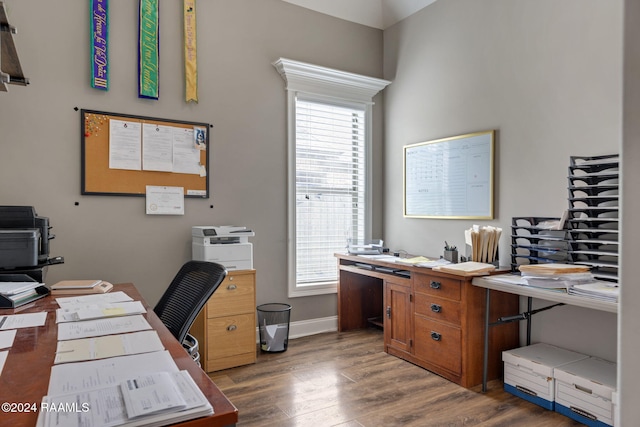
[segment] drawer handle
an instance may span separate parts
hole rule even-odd
[[[441,339],[441,334],[434,331],[431,331],[431,338],[436,341],[440,341]]]
[[[237,328],[237,326],[235,325],[230,325],[227,327],[227,331],[231,331],[229,332],[236,330]]]
[[[431,281],[430,283],[430,287],[433,289],[441,289],[441,283],[436,281]]]
[[[233,276],[229,276],[228,279],[229,281],[233,281],[234,279],[234,277]]]
[[[231,284],[227,286],[227,290],[233,290],[237,289],[237,285],[233,284]]]
[[[435,304],[431,304],[430,309],[435,313],[441,313],[442,309],[443,308],[439,305],[434,303]]]

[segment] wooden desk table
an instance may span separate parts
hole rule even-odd
[[[40,327],[18,329],[14,343],[10,349],[4,368],[0,376],[0,403],[23,403],[39,407],[43,397],[47,394],[49,379],[57,345],[57,326],[55,322],[55,310],[59,307],[51,295],[16,309],[0,309],[0,315],[47,311],[46,325]],[[141,301],[147,310],[145,316],[150,325],[156,330],[162,342],[173,358],[180,370],[187,370],[210,402],[214,410],[213,415],[188,421],[179,425],[192,427],[203,426],[234,426],[238,419],[238,411],[201,368],[191,358],[143,299],[132,283],[115,285],[113,291],[123,291],[135,300]],[[36,425],[38,412],[19,412],[9,413],[2,411],[0,415],[0,425],[15,427],[32,427]]]

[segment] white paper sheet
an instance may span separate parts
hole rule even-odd
[[[9,352],[7,351],[0,351],[0,376],[2,373],[2,371],[7,358]]]
[[[126,415],[129,419],[168,411],[186,409],[186,402],[182,396],[172,375],[167,372],[157,372],[126,380],[121,385],[122,394],[126,409]]]
[[[184,215],[184,187],[154,186],[146,186],[146,214],[151,215]]]
[[[168,126],[146,123],[143,126],[143,170],[168,172],[172,172],[173,168],[173,128]]]
[[[102,318],[123,316],[141,314],[146,313],[146,310],[140,301],[129,301],[127,302],[104,303],[90,304],[80,304],[58,309],[56,311],[56,323],[70,322]]]
[[[58,341],[54,364],[100,359],[128,355],[146,353],[165,350],[164,346],[155,330],[123,334],[64,341]]]
[[[141,129],[141,123],[137,122],[130,122],[112,119],[110,120],[109,147],[109,169],[141,170],[141,154],[142,150],[141,145],[142,138]]]
[[[17,330],[13,329],[14,330],[0,331],[0,349],[9,348],[11,348],[13,344],[16,334]]]
[[[43,326],[46,322],[47,312],[39,312],[37,313],[33,313],[17,314],[4,316],[0,316],[0,330],[5,330],[22,328]]]
[[[200,150],[194,145],[194,129],[175,129],[173,144],[173,173],[200,174]]]
[[[61,308],[66,308],[81,304],[89,304],[112,303],[118,302],[133,301],[133,299],[125,293],[121,291],[115,292],[101,294],[97,294],[68,297],[60,297],[56,298],[56,301]]]
[[[169,352],[165,351],[124,356],[90,361],[56,365],[52,367],[47,395],[58,395],[86,391],[116,385],[125,380],[143,374],[161,371],[178,372],[179,370]]]
[[[133,315],[129,316],[64,323],[58,323],[58,341],[101,336],[153,329],[142,315]]]

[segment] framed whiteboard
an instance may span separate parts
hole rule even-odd
[[[404,146],[404,217],[455,219],[493,219],[494,155],[495,131],[491,130],[451,137]]]

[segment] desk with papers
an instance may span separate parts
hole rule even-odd
[[[109,317],[94,320],[111,322],[123,318],[129,324],[142,320],[146,325],[137,327],[135,332],[121,334],[117,323],[106,326],[116,328],[118,335],[91,336],[80,339],[64,340],[59,337],[59,327],[67,328],[75,322],[56,322],[56,310],[60,309],[53,296],[49,296],[19,308],[0,310],[0,317],[9,317],[17,314],[46,313],[44,325],[15,329],[12,346],[0,350],[6,359],[0,378],[0,401],[3,405],[0,421],[5,425],[30,427],[43,424],[42,409],[57,408],[68,399],[62,397],[71,393],[83,393],[83,403],[92,404],[122,393],[128,412],[145,416],[146,407],[135,407],[136,402],[143,401],[145,393],[163,392],[168,396],[167,387],[178,387],[182,393],[172,393],[171,411],[175,412],[184,408],[192,414],[200,414],[202,406],[213,407],[213,415],[181,418],[173,414],[172,423],[185,422],[190,426],[231,426],[237,424],[238,412],[234,406],[192,359],[145,302],[132,284],[114,285],[114,292],[123,291],[135,301],[141,301],[147,313],[118,317]],[[60,412],[55,425],[72,425],[79,418],[66,407]],[[124,390],[116,385],[131,378],[144,379],[144,385],[134,384]],[[83,389],[87,382],[106,382],[99,387],[99,399],[90,389]],[[163,417],[167,412],[159,412],[157,425],[164,425]],[[139,334],[138,339],[129,340],[125,337]],[[145,341],[151,348],[140,348]],[[82,411],[87,408],[80,406],[76,410]],[[65,416],[71,424],[65,424]],[[112,357],[118,353],[125,356]]]
[[[489,315],[491,304],[491,290],[528,297],[528,312],[532,312],[532,298],[540,299],[555,303],[557,303],[552,306],[566,304],[613,313],[618,313],[618,303],[576,295],[571,295],[566,292],[523,285],[516,283],[513,275],[499,275],[495,276],[487,276],[477,277],[472,280],[472,285],[486,289],[486,299],[485,334],[484,341],[485,345],[482,390],[486,392],[488,355],[487,349],[489,346],[489,330],[492,325]],[[531,320],[529,316],[520,315],[513,316],[513,320],[527,320],[527,343],[530,343]]]

